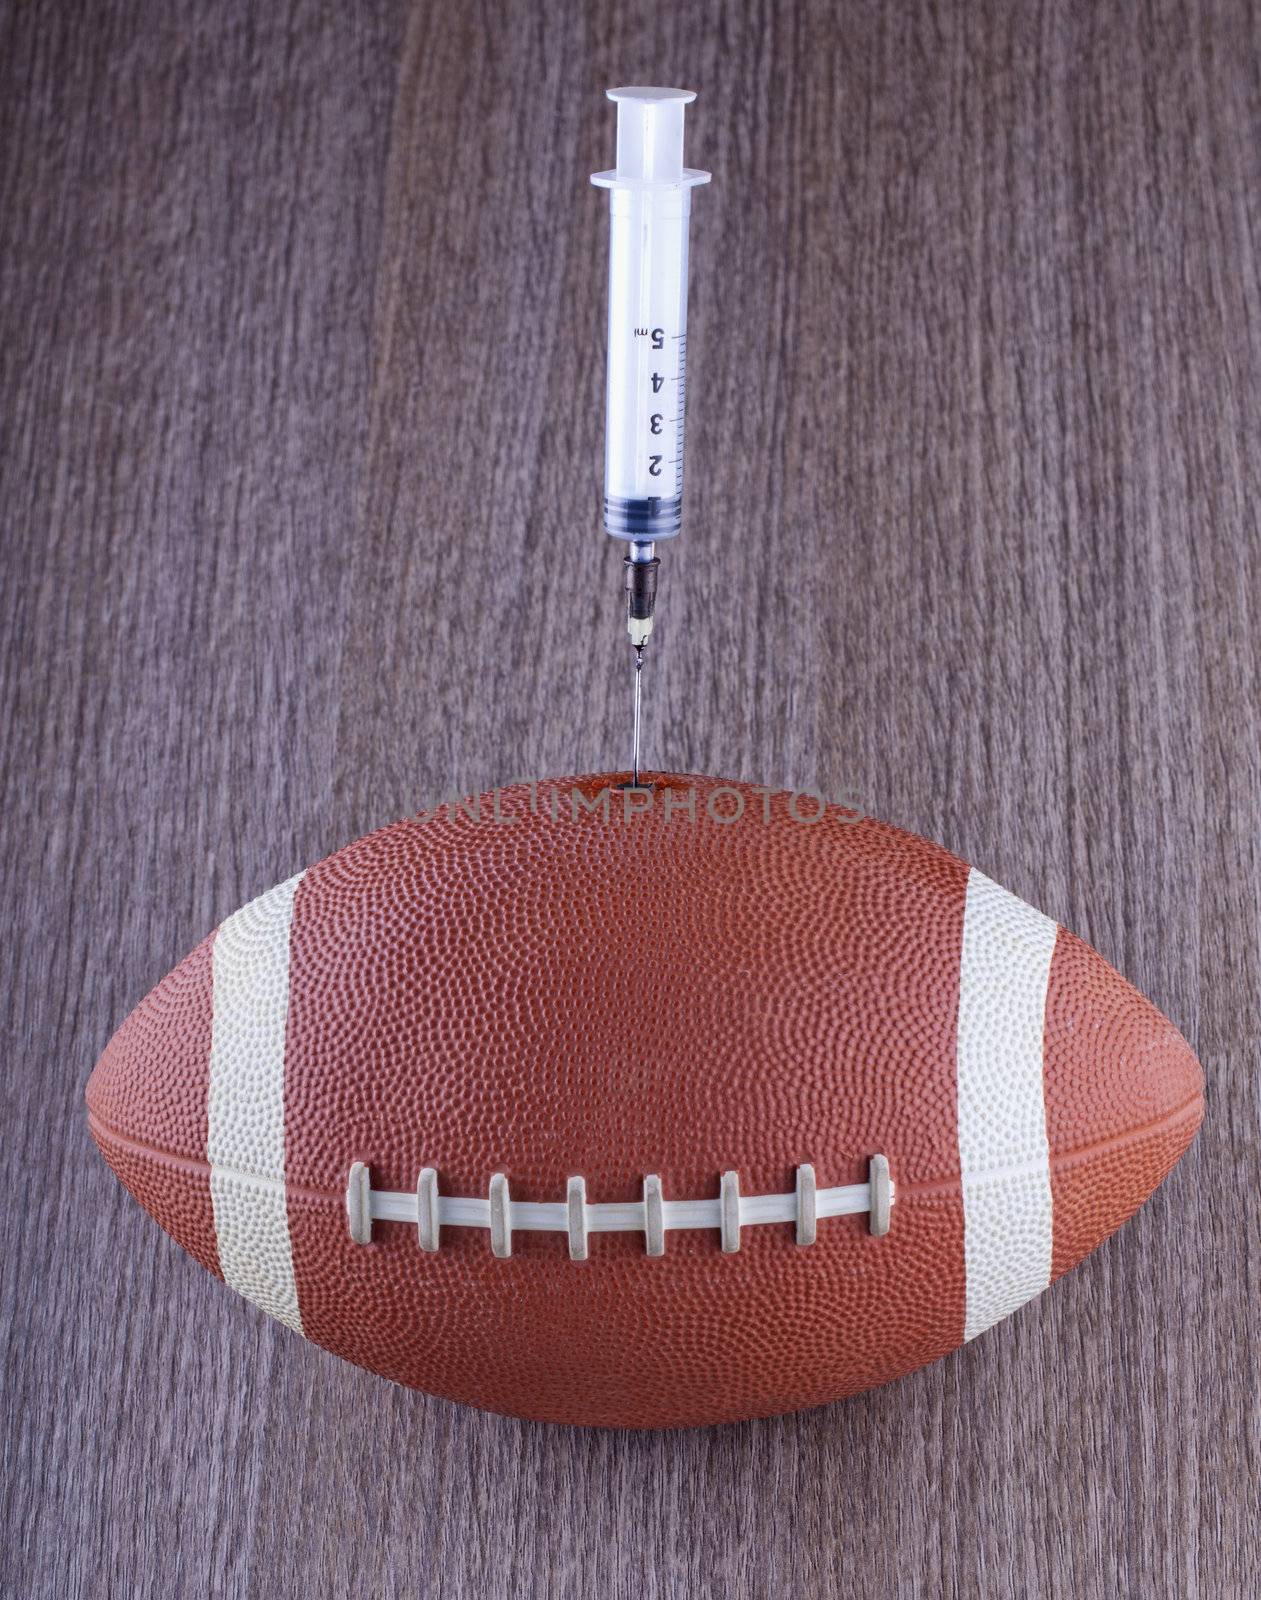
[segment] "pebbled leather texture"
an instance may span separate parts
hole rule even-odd
[[[817,1405],[902,1375],[963,1341],[966,1286],[956,1055],[967,865],[933,843],[832,807],[814,822],[815,802],[709,778],[651,774],[652,807],[627,818],[619,773],[511,789],[481,800],[481,821],[454,807],[379,830],[306,871],[293,894],[283,1044],[283,1170],[232,1175],[282,1192],[302,1332],[320,1346],[398,1382],[497,1411],[559,1421],[644,1428],[708,1423]],[[1093,951],[1060,929],[1047,980],[1043,1064],[1053,1221],[1047,1275],[1064,1272],[1131,1215],[1182,1154],[1202,1116],[1202,1073],[1178,1031]],[[376,1220],[367,1246],[350,1241],[344,1200],[351,1163],[367,1163],[373,1189],[414,1193],[420,1169],[435,1167],[442,1195],[486,1196],[493,1173],[507,1174],[513,1201],[564,1201],[571,1176],[584,1177],[588,1202],[639,1201],[645,1175],[660,1174],[666,1200],[717,1198],[721,1173],[736,1171],[742,1195],[792,1193],[798,1165],[812,1163],[819,1188],[864,1183],[874,1153],[887,1155],[896,1189],[889,1234],[873,1238],[865,1214],[820,1219],[814,1245],[797,1246],[792,1223],[744,1227],[737,1252],[723,1253],[717,1230],[668,1230],[663,1257],[648,1257],[641,1233],[591,1233],[587,1260],[570,1261],[565,1234],[516,1230],[509,1259],[493,1257],[485,1229],[444,1227],[438,1252],[421,1251],[414,1224]],[[213,1017],[213,935],[139,1005],[108,1046],[87,1088],[93,1133],[107,1160],[143,1206],[206,1267],[219,1271],[206,1141]],[[988,1011],[1002,1028],[1002,964]]]

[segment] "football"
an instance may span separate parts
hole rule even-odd
[[[448,802],[353,843],[232,914],[141,1002],[108,1044],[87,1085],[91,1132],[112,1170],[151,1216],[206,1268],[282,1323],[345,1360],[428,1393],[527,1418],[616,1427],[668,1427],[728,1421],[818,1405],[894,1379],[957,1348],[1030,1300],[1102,1242],[1141,1205],[1186,1149],[1203,1116],[1203,1073],[1178,1030],[1090,947],[938,845],[814,796],[691,776],[610,774],[526,785]]]

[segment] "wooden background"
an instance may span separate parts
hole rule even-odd
[[[0,1275],[6,1371],[0,1590],[6,1597],[299,1597],[1240,1596],[1261,1594],[1258,1085],[1261,985],[1261,558],[1261,19],[1247,4],[639,4],[131,0],[61,3],[0,7],[0,525],[3,529],[4,1218]],[[1209,1073],[1209,1118],[1191,1154],[1140,1217],[1069,1279],[958,1355],[882,1392],[781,1421],[673,1436],[584,1433],[498,1420],[393,1388],[304,1344],[217,1286],[147,1221],[90,1149],[81,1090],[107,1035],[151,984],[243,899],[443,789],[625,764],[630,663],[618,616],[619,553],[599,530],[606,203],[586,179],[612,159],[609,83],[645,81],[696,86],[687,153],[716,175],[694,210],[688,490],[684,537],[668,555],[646,696],[651,763],[789,785],[850,785],[873,811],[944,842],[1097,945],[1189,1033]]]

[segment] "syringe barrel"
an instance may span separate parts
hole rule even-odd
[[[681,525],[686,368],[688,247],[691,189],[710,175],[682,168],[683,106],[694,97],[690,91],[654,89],[609,90],[618,105],[618,168],[593,176],[593,182],[610,190],[610,231],[604,523],[609,534],[628,541],[651,542],[676,536]]]
[[[620,538],[655,540],[676,536],[681,525],[686,352],[689,191],[680,187],[666,190],[616,189],[610,193],[610,250],[604,518],[607,531]]]

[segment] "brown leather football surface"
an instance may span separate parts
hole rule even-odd
[[[1044,1288],[1129,1218],[1185,1150],[1202,1116],[1202,1072],[1178,1031],[1096,953],[933,843],[814,801],[707,778],[648,774],[651,792],[626,796],[616,773],[511,790],[392,825],[354,843],[230,917],[139,1005],[108,1045],[87,1086],[93,1136],[116,1173],[151,1215],[202,1264],[320,1346],[398,1382],[497,1411],[568,1422],[645,1428],[706,1423],[818,1405],[899,1376],[950,1351]]]

